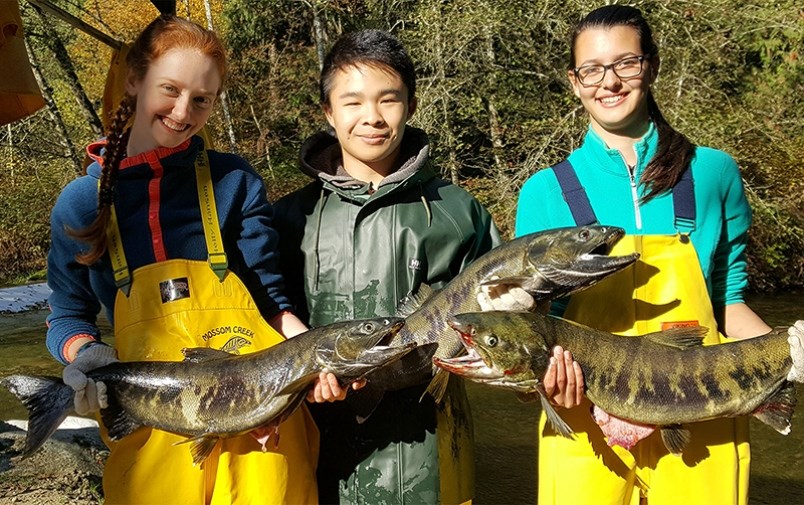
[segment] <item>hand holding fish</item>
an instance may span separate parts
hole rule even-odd
[[[478,287],[477,297],[477,301],[482,311],[497,310],[506,310],[529,311],[533,309],[536,305],[534,297],[521,287],[507,284],[483,284]],[[490,278],[491,281],[500,279],[495,275]]]
[[[86,373],[90,371],[118,361],[115,349],[102,343],[97,343],[96,345],[92,345],[79,354],[73,362],[67,365],[63,371],[63,382],[75,391],[74,402],[75,412],[80,415],[86,415],[107,407],[106,385],[101,381],[96,381],[87,377]]]
[[[800,320],[788,329],[788,342],[790,346],[790,352],[792,360],[792,367],[788,374],[787,379],[796,382],[804,383],[804,343],[801,341],[804,340],[804,320]]]
[[[342,387],[337,378],[333,373],[321,372],[316,380],[312,389],[308,392],[307,401],[311,403],[324,403],[345,400],[349,387]],[[363,379],[351,384],[352,389],[358,390],[365,386],[367,380]]]
[[[571,352],[563,349],[560,345],[553,348],[553,355],[550,359],[550,363],[544,377],[543,383],[548,400],[554,405],[567,408],[571,408],[581,405],[584,395],[584,381],[583,372],[580,365],[573,360]]]

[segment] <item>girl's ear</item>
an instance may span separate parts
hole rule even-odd
[[[138,82],[133,72],[129,71],[126,78],[125,83],[125,87],[127,94],[133,97],[137,95]]]
[[[658,77],[659,73],[660,63],[660,59],[658,55],[650,57],[649,74],[649,83],[653,84]]]
[[[569,81],[574,93],[577,98],[580,98],[580,89],[581,85],[576,76],[573,70],[568,70],[567,75]]]

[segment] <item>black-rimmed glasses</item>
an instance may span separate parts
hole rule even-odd
[[[645,55],[640,56],[631,56],[623,58],[606,65],[592,64],[574,68],[573,71],[580,82],[584,85],[596,85],[603,81],[607,70],[611,70],[621,79],[635,78],[641,74],[643,69],[643,61],[649,56]]]

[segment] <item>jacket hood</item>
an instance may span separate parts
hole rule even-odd
[[[343,167],[341,151],[338,141],[331,131],[322,131],[306,139],[300,151],[300,163],[301,171],[314,179],[330,183],[336,187],[347,188],[365,186],[365,182],[355,179],[345,171]],[[400,167],[383,180],[379,186],[401,182],[419,171],[427,165],[429,158],[429,139],[424,131],[415,127],[407,126],[400,147],[399,159]]]

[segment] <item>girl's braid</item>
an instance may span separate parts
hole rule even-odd
[[[76,256],[78,262],[87,265],[95,264],[107,250],[107,236],[106,231],[111,215],[111,207],[114,202],[115,187],[120,163],[125,156],[128,137],[127,125],[134,112],[136,104],[136,98],[126,94],[117,110],[109,130],[104,154],[98,191],[98,213],[96,219],[86,228],[79,231],[68,229],[68,233],[73,237],[90,245],[90,250]]]

